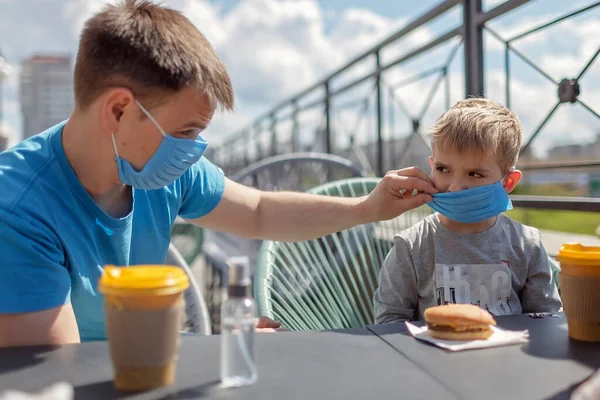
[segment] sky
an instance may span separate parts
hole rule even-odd
[[[227,66],[233,81],[237,104],[235,112],[217,115],[206,132],[209,143],[217,143],[251,124],[254,118],[267,111],[274,105],[324,77],[330,72],[437,4],[437,0],[164,0],[162,4],[180,10],[205,34]],[[12,133],[12,144],[20,140],[21,120],[18,99],[18,82],[20,63],[35,53],[76,54],[78,35],[85,20],[105,4],[107,0],[0,0],[0,49],[13,70],[4,86],[4,124]],[[590,11],[515,42],[515,47],[532,59],[555,80],[576,76],[600,46],[600,6]],[[512,54],[511,59],[511,107],[522,120],[527,140],[557,100],[556,87]],[[553,145],[592,141],[600,131],[600,121],[580,105],[564,104],[539,135],[535,148],[541,156]],[[591,4],[593,0],[534,0],[487,25],[506,38]],[[394,59],[428,42],[461,22],[460,6],[391,46],[382,53],[383,61]],[[485,41],[486,95],[505,104],[504,45],[486,32]],[[420,71],[442,64],[457,41],[453,41],[384,74],[384,83],[389,86]],[[374,137],[373,120],[359,118],[358,107],[335,111],[334,130],[353,129],[359,141],[367,142]],[[395,94],[412,114],[418,113],[434,81],[433,76],[398,90]],[[581,99],[600,114],[600,58],[589,69],[581,82]],[[450,67],[450,90],[452,103],[464,97],[463,54],[460,48]],[[444,93],[439,89],[423,118],[422,132],[445,110]],[[301,131],[308,141],[315,126],[323,121],[319,111],[301,114]],[[371,81],[333,101],[339,105],[373,95]],[[398,115],[394,127],[386,124],[384,136],[400,137],[409,133],[410,121]],[[340,85],[366,72],[369,65],[362,63],[342,76],[333,85]],[[484,10],[504,2],[499,0],[484,0]]]

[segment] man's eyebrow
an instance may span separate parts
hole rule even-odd
[[[192,128],[199,129],[203,130],[207,128],[207,125],[201,121],[197,120],[192,120],[183,125],[182,128]]]

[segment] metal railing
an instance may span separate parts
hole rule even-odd
[[[422,121],[440,87],[444,87],[446,108],[450,106],[450,65],[462,48],[464,60],[465,97],[483,95],[485,82],[483,33],[487,32],[503,43],[505,48],[506,103],[510,108],[511,100],[510,80],[511,76],[510,54],[514,55],[557,86],[557,102],[543,120],[533,131],[523,148],[523,156],[530,149],[534,141],[562,103],[578,103],[593,115],[600,119],[598,111],[579,97],[581,79],[600,55],[600,47],[576,76],[557,81],[515,46],[516,42],[568,19],[589,12],[600,5],[600,0],[506,39],[485,24],[530,2],[530,0],[509,0],[487,11],[482,11],[482,0],[447,0],[441,2],[387,38],[343,65],[324,78],[274,107],[256,119],[250,126],[231,136],[213,149],[211,157],[228,172],[233,172],[267,156],[292,152],[316,150],[348,157],[355,153],[352,149],[361,145],[375,174],[383,174],[386,170],[402,166],[413,152],[411,146],[427,143],[421,132]],[[428,42],[395,57],[385,57],[385,52],[419,29],[439,20],[455,9],[461,12],[462,22],[454,25]],[[392,82],[395,68],[417,59],[424,54],[439,50],[446,45],[450,47],[444,63],[397,82]],[[436,77],[418,113],[410,113],[399,93],[408,85],[434,76]],[[370,122],[375,126],[369,141],[359,144],[357,131],[361,125]],[[336,121],[336,116],[353,109],[354,124],[348,127]],[[396,133],[402,130],[397,119],[398,113],[409,120],[408,134],[400,138]],[[361,88],[366,93],[360,98],[340,103],[341,96]],[[313,134],[308,147],[301,131],[305,124],[310,125]],[[356,73],[357,67],[364,67],[366,62],[370,63],[369,69],[361,75]],[[302,117],[311,113],[308,123],[301,122]],[[386,127],[391,134],[385,137]]]
[[[462,49],[464,68],[464,97],[483,95],[485,82],[483,33],[486,32],[503,43],[506,105],[511,107],[511,56],[517,57],[542,77],[556,86],[557,101],[539,124],[533,127],[521,152],[521,170],[529,172],[560,170],[570,171],[600,167],[600,162],[595,160],[571,162],[531,163],[531,151],[540,133],[561,106],[567,103],[580,105],[600,121],[599,105],[588,104],[580,98],[581,80],[600,56],[600,47],[572,77],[557,80],[514,45],[519,41],[568,19],[587,13],[600,6],[600,0],[579,9],[568,11],[556,18],[506,38],[486,23],[531,2],[528,0],[509,0],[487,11],[482,11],[482,0],[447,0],[441,2],[387,38],[356,57],[324,78],[274,107],[259,117],[247,128],[231,136],[213,150],[211,157],[229,173],[235,172],[267,156],[302,151],[320,151],[352,158],[372,174],[381,175],[387,170],[416,164],[419,160],[428,160],[429,144],[421,129],[425,115],[431,108],[434,98],[442,87],[445,108],[450,108],[451,94],[450,67]],[[600,212],[599,201],[588,198],[514,195],[515,207]],[[387,51],[417,30],[446,16],[453,10],[460,11],[463,21],[453,25],[429,41],[394,57],[384,57]],[[396,68],[442,48],[449,48],[439,65],[430,66],[411,76],[396,79],[393,75]],[[410,111],[402,95],[407,86],[427,79],[433,79],[431,86],[424,94],[424,101],[415,112]],[[367,124],[372,124],[370,140],[359,142],[366,137],[359,130]],[[307,130],[301,131],[306,124],[314,135],[306,141]],[[362,89],[359,96],[348,100],[347,95]],[[409,120],[407,126],[400,125],[399,119]],[[415,106],[416,100],[410,97],[411,106]],[[356,72],[357,67],[362,67],[362,74]],[[370,63],[366,71],[364,63]]]
[[[567,211],[590,212],[600,213],[600,198],[596,198],[577,196],[552,196],[530,195],[511,195],[512,202],[515,207],[529,209],[536,209],[560,211]],[[521,164],[518,168],[525,173],[543,171],[579,171],[600,170],[600,161],[596,160],[582,160],[580,161],[558,162],[542,162]]]
[[[512,195],[511,200],[514,206],[518,208],[563,211],[592,212],[600,213],[600,198],[580,197],[548,196],[520,195]]]
[[[513,46],[514,42],[528,37],[532,34],[548,28],[560,22],[591,10],[600,5],[600,1],[580,9],[566,14],[507,39],[505,39],[499,34],[489,27],[485,27],[486,31],[490,32],[494,37],[504,43],[505,48],[506,104],[509,108],[511,103],[510,86],[510,53],[514,54],[542,76],[558,87],[558,100],[532,134],[522,149],[522,154],[526,154],[534,141],[544,127],[563,103],[578,103],[586,109],[600,120],[600,114],[579,98],[580,92],[580,87],[579,83],[591,66],[596,60],[600,54],[600,46],[580,71],[575,78],[565,78],[558,82],[548,73],[531,59]]]

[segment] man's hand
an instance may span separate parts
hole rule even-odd
[[[414,167],[407,168],[388,172],[377,186],[360,206],[363,214],[368,222],[373,222],[393,219],[405,212],[423,205],[432,200],[431,194],[438,193],[430,177],[418,168]],[[414,190],[418,193],[413,195]]]
[[[255,331],[264,333],[267,332],[275,332],[288,330],[285,328],[281,328],[281,323],[273,320],[267,317],[262,316],[257,319],[255,326]]]

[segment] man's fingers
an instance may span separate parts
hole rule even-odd
[[[430,176],[420,169],[416,167],[410,167],[394,171],[393,172],[394,174],[403,177],[413,177],[426,182],[429,184],[429,188],[428,193],[436,193],[439,191],[435,187],[433,182]]]
[[[433,181],[432,181],[430,176],[428,175],[422,170],[416,167],[410,167],[402,169],[396,171],[397,174],[401,176],[412,176],[428,182],[433,185]]]
[[[290,330],[286,328],[282,327],[278,328],[255,328],[255,332],[260,333],[271,333],[286,332],[290,332]]]
[[[388,180],[388,184],[394,192],[400,192],[401,190],[405,190],[409,192],[407,197],[411,197],[410,196],[415,189],[419,192],[423,192],[433,194],[439,192],[432,184],[417,177],[390,174],[383,178]]]
[[[275,321],[267,317],[263,316],[261,316],[256,320],[255,327],[260,329],[261,328],[269,328],[273,329],[278,328],[281,326],[281,322]]]
[[[260,333],[276,333],[277,331],[276,329],[270,328],[255,328],[255,332]]]
[[[417,194],[413,196],[407,197],[402,202],[402,207],[407,210],[410,210],[421,206],[433,200],[432,196],[428,194],[423,193],[421,194]]]

